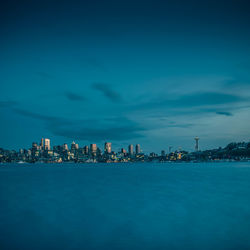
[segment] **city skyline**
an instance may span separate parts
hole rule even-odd
[[[250,28],[250,2],[245,0],[235,1],[209,1],[205,3],[198,1],[122,1],[39,1],[24,1],[0,2],[0,31],[1,37],[0,80],[1,84],[0,99],[0,147],[17,149],[23,147],[28,147],[31,141],[42,136],[50,138],[58,145],[75,140],[82,145],[102,144],[106,141],[112,141],[112,146],[117,149],[129,144],[141,144],[145,152],[167,150],[171,146],[175,148],[182,147],[191,152],[194,147],[194,137],[198,136],[202,139],[199,146],[203,150],[226,145],[232,141],[249,141],[250,105]]]
[[[82,148],[86,150],[87,151],[97,151],[97,149],[101,149],[103,153],[107,153],[109,154],[112,152],[121,152],[124,150],[128,153],[133,154],[133,153],[137,154],[144,153],[148,154],[153,152],[156,153],[161,154],[162,151],[167,152],[177,151],[181,150],[185,150],[187,149],[181,147],[181,146],[175,148],[175,147],[167,145],[158,152],[158,151],[154,150],[148,151],[144,151],[140,144],[139,143],[133,144],[129,143],[124,145],[124,144],[119,145],[119,148],[115,143],[115,147],[112,142],[108,142],[106,141],[102,143],[97,143],[99,144],[94,143],[84,144],[76,143],[76,139],[70,142],[59,144],[55,143],[51,144],[51,139],[49,138],[42,137],[40,140],[40,143],[38,143],[39,140],[35,141],[32,142],[32,147],[37,147],[37,146],[41,147],[42,150],[46,150],[48,151],[53,150],[54,145],[55,146],[59,146],[63,147],[64,150],[68,150],[72,149],[72,147],[76,149]],[[19,150],[29,148],[30,145],[26,146],[18,147],[14,145],[12,147],[4,149],[11,150]],[[200,150],[199,145],[197,149],[197,141],[193,145],[193,150],[190,151],[193,152],[198,151]],[[197,137],[196,137],[192,139],[196,141],[196,138],[201,139]],[[5,148],[1,146],[0,146],[0,148]]]
[[[160,153],[155,151],[148,153],[143,152],[140,144],[136,144],[135,149],[133,144],[128,144],[127,149],[121,148],[118,150],[113,150],[111,142],[106,142],[101,146],[93,143],[89,145],[80,145],[73,140],[70,146],[65,143],[62,145],[51,145],[51,140],[48,138],[42,138],[39,143],[33,142],[30,148],[21,148],[17,151],[0,148],[0,163],[61,163],[65,162],[72,163],[114,163],[137,162],[207,162],[230,161],[250,161],[250,142],[229,143],[226,147],[215,148],[207,150],[201,151],[198,142],[200,138],[195,137],[195,146],[194,151],[189,152],[180,147],[174,151],[170,145],[169,152],[167,152],[163,149]]]

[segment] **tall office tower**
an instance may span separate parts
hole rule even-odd
[[[133,155],[133,145],[131,143],[128,147],[128,153],[131,155]]]
[[[71,144],[71,151],[77,150],[76,149],[76,143],[73,141]]]
[[[68,151],[68,146],[65,142],[62,147],[63,147],[63,150]]]
[[[76,143],[75,146],[76,150],[80,149],[79,148],[79,144]]]
[[[123,147],[121,150],[121,153],[126,154],[126,151]]]
[[[40,144],[42,151],[44,148],[44,139],[42,137]]]
[[[140,154],[141,150],[140,148],[140,144],[136,144],[136,154]]]
[[[89,155],[89,148],[86,144],[86,146],[84,146],[84,153],[85,155]]]
[[[44,141],[44,150],[50,150],[50,139],[45,138]]]
[[[199,137],[196,137],[194,138],[195,142],[195,151],[198,152],[199,150]]]
[[[166,156],[165,150],[162,150],[161,152],[161,156],[164,157]]]
[[[104,149],[105,153],[110,154],[112,149],[111,148],[111,143],[109,142],[105,142],[105,144]]]
[[[90,151],[92,155],[96,155],[97,149],[97,145],[95,144],[90,144]]]

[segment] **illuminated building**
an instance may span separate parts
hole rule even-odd
[[[50,150],[50,139],[44,138],[42,138],[41,141],[40,145],[42,150]]]
[[[110,154],[112,149],[111,148],[111,143],[109,142],[105,142],[105,144],[104,149],[105,153]]]
[[[50,150],[50,139],[45,138],[44,141],[44,150]]]
[[[95,144],[90,144],[90,151],[92,155],[96,155],[97,151],[97,145]]]
[[[86,146],[84,146],[84,154],[87,155],[89,154],[89,148],[86,144]]]
[[[131,143],[128,147],[128,153],[131,155],[133,155],[133,145]]]
[[[136,154],[140,154],[141,150],[140,148],[140,144],[136,144]]]
[[[121,153],[126,154],[126,151],[123,147],[121,150]]]
[[[68,146],[65,142],[63,145],[63,150],[67,151],[68,150]]]
[[[41,149],[44,149],[44,139],[42,138],[40,143]]]
[[[71,145],[71,151],[77,150],[79,148],[78,144],[77,144],[73,141]]]

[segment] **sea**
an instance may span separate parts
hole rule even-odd
[[[63,164],[0,164],[0,250],[20,249],[24,250],[59,249],[181,249],[250,249],[250,162],[223,162],[218,163],[157,163]]]

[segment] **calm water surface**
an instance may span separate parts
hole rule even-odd
[[[131,249],[250,249],[250,163],[234,163],[170,164],[146,163],[142,164],[47,164],[14,164],[0,165],[0,249]]]

